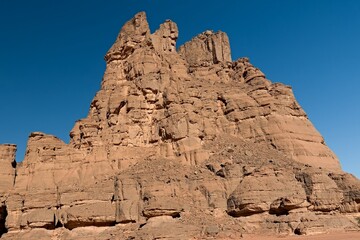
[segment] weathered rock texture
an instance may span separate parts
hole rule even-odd
[[[0,237],[7,232],[6,224],[6,218],[8,214],[7,209],[6,200],[8,196],[10,191],[13,187],[15,183],[16,171],[16,162],[15,160],[16,146],[11,144],[4,144],[0,146]]]
[[[107,65],[100,89],[93,100],[87,117],[76,122],[70,133],[70,143],[66,144],[56,137],[37,132],[30,135],[24,161],[16,166],[14,161],[15,145],[0,146],[0,210],[0,231],[5,239],[91,239],[141,239],[238,238],[242,233],[301,234],[318,233],[330,230],[359,230],[354,217],[360,213],[360,181],[342,170],[337,159],[296,101],[290,87],[267,80],[264,74],[244,57],[232,62],[228,37],[225,33],[206,31],[182,46],[176,52],[177,24],[168,20],[155,33],[151,33],[144,13],[139,13],[124,25],[115,42],[105,56]]]

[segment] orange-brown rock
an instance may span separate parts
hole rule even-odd
[[[8,231],[5,224],[7,215],[7,209],[6,200],[9,194],[10,188],[11,190],[15,182],[16,172],[16,162],[15,160],[16,146],[11,144],[1,144],[0,147],[0,237]]]
[[[360,213],[360,184],[358,179],[342,171],[337,159],[296,101],[290,87],[269,81],[262,72],[251,64],[246,57],[232,62],[228,37],[224,32],[206,31],[182,46],[176,51],[178,28],[174,22],[166,20],[155,33],[151,34],[145,15],[142,11],[124,25],[115,42],[105,56],[106,68],[100,89],[91,103],[88,115],[74,124],[68,144],[53,136],[38,132],[30,134],[24,161],[16,166],[14,161],[15,145],[0,145],[0,197],[1,201],[0,232],[5,239],[194,239],[237,239],[244,233],[280,234],[284,235],[321,233],[331,230],[360,230],[355,219]]]
[[[0,197],[5,196],[7,192],[13,187],[15,180],[15,171],[16,163],[15,158],[16,150],[16,146],[12,144],[1,144],[0,147],[0,180],[1,178],[0,185]],[[0,198],[1,202],[4,201],[2,200],[4,199]]]
[[[179,54],[184,57],[190,66],[207,66],[218,63],[223,62],[231,62],[231,56],[229,40],[227,34],[221,31],[214,33],[209,30],[197,36],[179,48]]]

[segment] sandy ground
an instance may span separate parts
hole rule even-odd
[[[305,236],[291,236],[281,237],[261,236],[249,235],[245,235],[240,239],[251,240],[301,240],[360,240],[360,231],[358,232],[337,233],[334,233],[324,234]]]

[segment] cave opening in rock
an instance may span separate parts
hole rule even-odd
[[[4,205],[0,207],[0,237],[5,233],[7,233],[7,230],[5,222],[6,222],[6,218],[8,214],[7,210],[6,205]]]
[[[294,231],[294,234],[297,235],[302,235],[301,230],[298,228],[297,227]]]
[[[276,209],[270,209],[269,214],[272,214],[277,216],[288,215],[289,213],[289,211],[287,209],[283,208],[280,208]]]
[[[180,218],[181,216],[179,212],[175,213],[171,215],[173,219],[174,218]]]

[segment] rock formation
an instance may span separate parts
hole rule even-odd
[[[11,144],[4,144],[0,146],[0,237],[7,232],[6,224],[7,210],[6,199],[10,191],[13,187],[15,182],[16,172],[16,162],[15,160],[16,146]]]
[[[285,235],[319,233],[331,230],[360,230],[355,219],[360,213],[360,181],[351,175],[343,172],[337,159],[294,98],[291,88],[279,83],[271,83],[260,70],[253,66],[246,57],[232,62],[228,37],[222,32],[205,31],[176,50],[178,31],[177,24],[167,19],[154,34],[150,33],[145,13],[141,12],[123,26],[115,42],[105,56],[106,68],[101,86],[90,105],[88,116],[76,122],[70,133],[69,145],[53,136],[35,132],[30,135],[24,161],[16,165],[14,156],[16,147],[12,145],[0,145],[0,235],[5,239],[78,239],[147,239],[163,238],[180,239],[201,238],[236,239],[244,233],[280,234]]]

